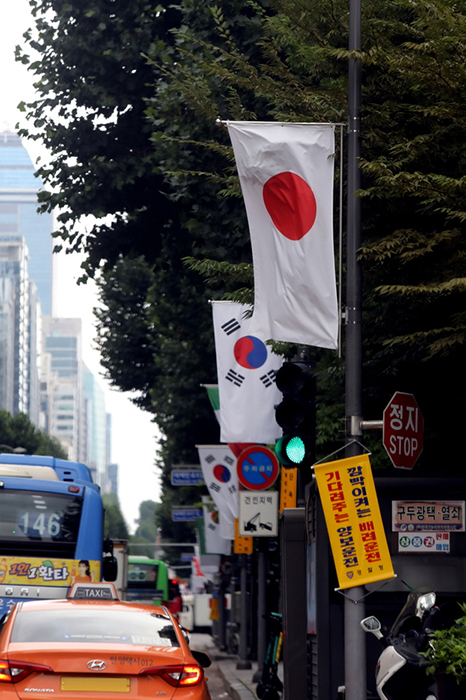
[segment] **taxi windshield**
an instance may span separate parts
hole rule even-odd
[[[115,609],[82,609],[78,607],[65,610],[61,609],[28,611],[18,611],[11,637],[11,643],[37,643],[41,642],[122,644],[145,645],[164,647],[178,647],[179,643],[174,626],[168,617],[140,611]]]

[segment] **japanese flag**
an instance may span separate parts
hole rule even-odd
[[[276,385],[276,372],[281,367],[283,358],[272,353],[261,338],[250,332],[251,318],[244,319],[244,313],[251,307],[231,302],[212,302],[220,405],[220,441],[228,443],[274,443],[277,438],[281,436],[281,430],[275,420],[274,405],[280,402],[282,396]]]
[[[254,268],[255,292],[254,312],[249,331],[263,338],[333,349],[337,349],[338,319],[333,242],[333,183],[334,161],[334,126],[330,124],[280,123],[267,122],[227,122],[229,133],[233,147],[250,229]]]

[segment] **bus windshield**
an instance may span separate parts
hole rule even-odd
[[[128,583],[127,598],[130,600],[147,600],[151,602],[168,602],[168,577],[166,573],[166,565],[162,561],[129,557],[128,566]]]
[[[168,606],[172,613],[177,614],[181,609],[181,595],[179,585],[176,580],[169,580],[168,567],[165,562],[145,557],[129,556],[128,561],[127,600],[145,602],[150,602],[158,604],[162,603]]]
[[[0,489],[0,547],[3,555],[22,555],[27,551],[30,556],[46,556],[74,558],[74,553],[78,537],[82,507],[82,498],[76,495],[55,493],[33,490],[8,489],[4,491]]]

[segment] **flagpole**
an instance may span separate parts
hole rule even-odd
[[[358,259],[358,252],[361,246],[361,213],[360,198],[355,195],[361,185],[361,175],[359,161],[361,153],[360,113],[361,101],[361,65],[359,60],[350,59],[348,73],[348,192],[347,215],[347,299],[345,319],[346,325],[346,343],[345,376],[346,385],[345,400],[347,457],[360,454],[361,450],[356,441],[361,437],[362,403],[362,284],[361,265]],[[364,633],[360,626],[360,621],[365,617],[364,588],[359,586],[347,590],[344,598],[345,644],[345,700],[366,700],[366,662]],[[361,0],[349,0],[349,51],[361,49]]]

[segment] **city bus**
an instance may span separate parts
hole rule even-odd
[[[0,614],[4,613],[18,600],[53,598],[65,598],[73,583],[116,579],[116,569],[111,542],[105,547],[111,556],[104,556],[103,507],[99,486],[94,483],[89,468],[83,464],[50,457],[9,454],[0,454]]]
[[[180,588],[177,580],[169,575],[169,568],[165,562],[143,556],[128,556],[128,574],[126,600],[132,601],[150,602],[156,604],[165,604],[172,613],[177,615],[181,610],[182,604]]]

